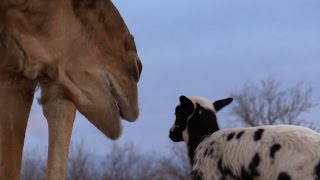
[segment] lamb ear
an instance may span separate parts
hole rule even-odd
[[[194,105],[192,101],[188,98],[187,97],[182,95],[179,99],[180,99],[181,106],[186,107],[188,111],[193,111],[194,109]]]
[[[213,105],[216,111],[218,111],[222,109],[224,107],[229,104],[233,101],[233,98],[228,98],[224,99],[218,100],[213,103]]]

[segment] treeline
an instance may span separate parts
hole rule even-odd
[[[69,155],[67,174],[67,180],[169,180],[189,180],[190,167],[185,146],[173,145],[170,152],[166,155],[162,155],[151,153],[143,153],[131,143],[121,145],[114,143],[110,149],[112,150],[101,157],[94,157],[85,146],[83,142],[79,144],[71,147]],[[39,154],[42,153],[35,150],[32,152],[27,152],[24,154],[23,161],[21,179],[24,180],[44,180],[46,168],[45,153],[43,158],[39,158]]]

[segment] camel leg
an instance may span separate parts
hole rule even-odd
[[[67,164],[69,146],[76,109],[73,103],[63,98],[63,96],[57,95],[59,88],[54,85],[49,86],[42,86],[42,97],[48,97],[45,101],[43,105],[43,111],[48,123],[49,139],[48,155],[47,170],[47,180],[61,180],[65,179]]]
[[[20,180],[21,166],[21,161],[25,136],[26,128],[34,94],[35,86],[32,82],[28,82],[26,86],[23,86],[25,82],[22,80],[18,82],[12,82],[1,79],[0,82],[0,124],[0,179]]]

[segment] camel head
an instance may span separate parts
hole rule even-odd
[[[142,68],[137,52],[134,40],[120,14],[110,0],[1,0],[0,7],[0,35],[14,44],[24,58],[18,58],[16,63],[23,76],[33,81],[38,81],[40,85],[54,83],[60,88],[54,93],[46,93],[41,99],[41,103],[46,103],[46,99],[61,95],[75,104],[76,108],[91,122],[106,135],[115,140],[121,133],[121,124],[120,119],[125,119],[132,122],[137,119],[139,111],[138,106],[138,93],[137,84],[139,80]]]

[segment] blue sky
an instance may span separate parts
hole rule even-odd
[[[148,0],[113,0],[135,38],[139,54],[143,64],[143,70],[141,79],[139,83],[140,117],[135,123],[123,122],[124,127],[123,134],[119,140],[120,143],[133,142],[143,151],[149,152],[166,153],[169,147],[168,131],[174,120],[174,109],[180,95],[200,95],[214,100],[226,97],[232,92],[240,89],[248,80],[257,82],[270,76],[274,77],[285,87],[290,87],[299,82],[303,82],[314,89],[313,100],[320,105],[320,10],[320,0],[283,0],[279,1],[233,0],[203,0],[199,1],[171,0],[152,1]],[[82,116],[78,113],[72,137],[72,143],[83,141],[94,154],[102,155],[110,149],[111,141],[104,136]],[[40,107],[35,101],[31,114],[26,140],[27,151],[36,147],[41,149],[47,146],[47,126]],[[319,120],[320,112],[320,106],[316,106],[305,117],[314,121]],[[228,107],[217,116],[222,121],[227,117]]]

